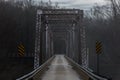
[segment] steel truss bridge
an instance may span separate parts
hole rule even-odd
[[[41,9],[43,10],[38,9],[37,11],[36,28],[35,46],[34,63],[34,71],[23,76],[17,79],[18,80],[108,80],[106,79],[94,74],[88,70],[88,56],[86,50],[85,30],[85,26],[82,25],[83,15],[83,10],[75,9]]]

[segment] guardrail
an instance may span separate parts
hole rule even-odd
[[[105,78],[104,78],[93,73],[81,66],[68,57],[66,56],[65,56],[68,61],[70,62],[73,67],[74,69],[75,67],[75,69],[79,74],[80,72],[81,77],[82,75],[83,80],[109,80]]]
[[[31,72],[15,80],[37,80],[40,76],[42,73],[43,72],[47,69],[47,67],[54,58],[55,56],[52,57],[39,67]],[[39,76],[39,77],[38,78],[38,76]]]

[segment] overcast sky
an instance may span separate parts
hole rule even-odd
[[[85,10],[90,8],[91,7],[96,3],[99,3],[97,4],[101,5],[105,4],[105,1],[103,0],[51,0],[53,3],[58,2],[60,4],[58,5],[63,7],[70,8],[74,8],[85,9]],[[50,0],[43,0],[42,1],[44,1],[46,2]],[[42,0],[40,0],[36,0],[39,1],[41,1]]]

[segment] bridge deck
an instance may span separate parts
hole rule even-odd
[[[48,68],[50,68],[43,74],[42,79],[43,80],[82,80],[80,76],[81,75],[78,75],[76,71],[72,69],[72,67],[65,58],[64,55],[56,55],[56,56]]]

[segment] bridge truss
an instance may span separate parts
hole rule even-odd
[[[84,67],[87,68],[88,66],[88,62],[86,50],[85,30],[85,26],[82,26],[83,15],[83,11],[78,9],[44,9],[40,10],[37,10],[37,14],[36,29],[35,47],[34,62],[34,69],[38,68],[40,64],[43,64],[40,62],[44,62],[53,55],[55,54],[55,41],[61,42],[59,40],[64,41],[66,47],[65,50],[65,54],[63,51],[63,53],[71,58],[75,61],[80,64]]]

